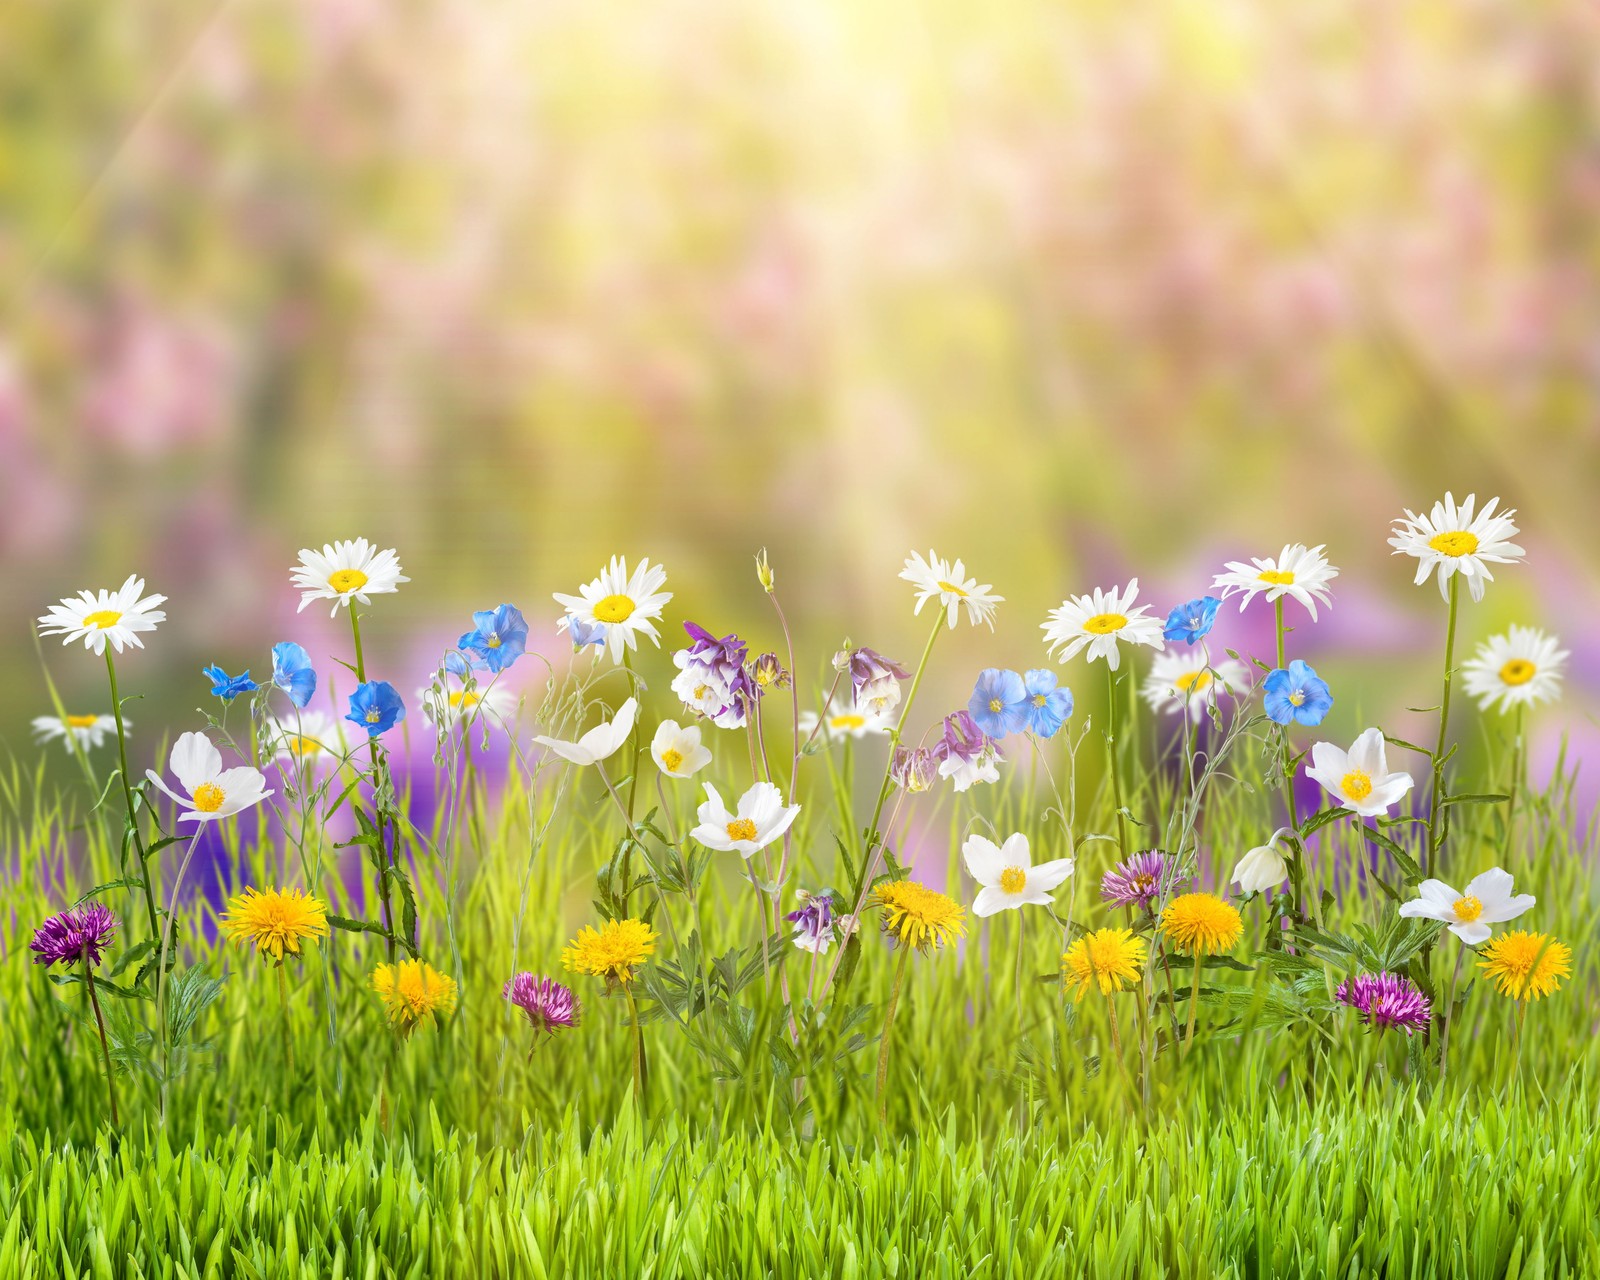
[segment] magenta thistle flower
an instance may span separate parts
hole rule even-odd
[[[1405,1031],[1407,1035],[1426,1028],[1432,1015],[1430,1002],[1411,980],[1400,975],[1384,972],[1376,975],[1360,974],[1341,983],[1335,994],[1336,1000],[1355,1009],[1370,1028],[1380,1032],[1392,1027]]]
[[[58,963],[69,965],[85,959],[91,967],[98,966],[102,959],[102,950],[108,946],[116,926],[116,921],[109,909],[97,902],[90,902],[49,917],[35,931],[29,946],[35,953],[34,963],[48,966]]]
[[[552,1034],[559,1030],[577,1026],[581,1008],[571,989],[552,979],[524,971],[516,974],[504,984],[503,997],[523,1010],[534,1030]]]
[[[1168,855],[1157,849],[1134,854],[1105,873],[1101,885],[1102,900],[1109,905],[1134,907],[1149,911],[1154,903],[1179,883],[1175,865]]]

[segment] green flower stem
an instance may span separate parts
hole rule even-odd
[[[287,987],[283,964],[281,960],[277,966],[277,983],[284,1026],[284,1043],[286,1066],[286,1074],[292,1078],[294,1071],[294,1061],[292,1045],[292,1032],[289,1009]]]
[[[1433,876],[1439,869],[1440,856],[1447,822],[1443,806],[1445,798],[1444,762],[1453,674],[1453,661],[1458,605],[1460,573],[1451,575],[1448,598],[1448,615],[1438,739],[1432,761],[1431,809],[1428,822],[1428,850],[1423,865],[1424,876]]]
[[[1117,743],[1116,676],[1108,661],[1107,669],[1108,709],[1105,742],[1113,799],[1118,825],[1118,842],[1119,856],[1125,859],[1128,855],[1127,817],[1124,811]]]
[[[629,1010],[633,1044],[632,1067],[635,1100],[642,1116],[645,1105],[643,1067],[642,1031],[637,1005],[633,994],[631,980],[623,984]]]
[[[1186,1054],[1192,1044],[1195,1026],[1203,958],[1203,953],[1197,949],[1195,955],[1187,1024],[1184,1041],[1184,1050]]]
[[[1441,1037],[1440,1068],[1440,1080],[1444,1081],[1447,1071],[1449,1045],[1455,993],[1466,949],[1465,943],[1457,946],[1456,960],[1448,990],[1445,1008],[1445,1015]]]
[[[1516,712],[1511,773],[1508,789],[1504,852],[1503,860],[1509,865],[1515,842],[1515,826],[1518,800],[1524,764],[1524,755],[1526,703],[1519,703]]]
[[[160,936],[160,929],[148,864],[148,855],[138,829],[138,821],[129,773],[126,746],[126,734],[114,663],[112,648],[108,643],[105,655],[117,733],[121,781],[128,815],[128,823],[140,864],[142,884],[152,942]]]
[[[1286,808],[1291,826],[1297,829],[1299,824],[1295,794],[1292,755],[1288,725],[1279,726]],[[1276,664],[1278,669],[1286,669],[1286,631],[1284,623],[1284,604],[1281,596],[1274,602],[1276,641]]]
[[[382,748],[376,737],[369,734],[368,744],[373,774],[374,803],[373,813],[381,863],[384,869],[380,871],[378,887],[382,906],[388,961],[394,963],[397,956],[397,948],[391,892],[387,871],[390,861],[382,810],[377,801],[384,758]],[[352,629],[357,681],[363,684],[367,682],[358,612],[353,602],[348,608]]]
[[[112,1063],[110,1057],[104,1021],[95,986],[92,964],[89,959],[87,946],[85,946],[83,956],[86,987],[101,1044],[107,1082],[110,1118],[113,1129],[120,1127]]]
[[[891,1046],[891,1035],[893,1022],[912,947],[901,942],[901,957],[896,969],[894,982],[885,1012],[884,1028],[880,1040],[880,1050],[877,1067],[876,1094],[878,1105],[878,1119],[880,1126],[886,1123],[886,1086]]]

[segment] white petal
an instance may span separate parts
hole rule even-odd
[[[1008,864],[1004,861],[1001,849],[985,836],[973,834],[963,843],[963,856],[968,872],[977,883],[986,886],[997,884],[1002,871]]]
[[[991,916],[1002,910],[1021,906],[1020,900],[994,886],[983,886],[975,899],[972,908],[974,915],[981,917]]]
[[[221,754],[204,734],[190,731],[180,736],[170,752],[169,763],[171,770],[185,788],[192,793],[196,787],[214,778],[222,771]]]

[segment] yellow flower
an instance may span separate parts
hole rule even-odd
[[[1161,918],[1162,928],[1178,949],[1198,956],[1230,951],[1242,936],[1242,922],[1239,912],[1231,905],[1215,895],[1203,893],[1190,893],[1175,898],[1165,909]]]
[[[964,909],[951,898],[913,880],[888,881],[877,888],[876,896],[885,913],[884,927],[895,934],[899,941],[925,950],[932,946],[941,946],[965,934]]]
[[[371,985],[383,1001],[390,1021],[403,1036],[407,1036],[418,1026],[432,1023],[436,1017],[448,1016],[456,1006],[457,986],[453,979],[439,972],[425,962],[412,958],[396,965],[381,964],[374,970]]]
[[[608,984],[626,984],[632,981],[635,969],[653,953],[658,936],[650,925],[636,919],[606,921],[600,928],[586,925],[562,952],[562,965],[567,970],[605,978]]]
[[[1146,955],[1146,943],[1127,929],[1103,928],[1085,934],[1072,943],[1062,958],[1064,971],[1068,981],[1077,984],[1076,1000],[1081,1000],[1091,986],[1096,985],[1105,996],[1139,982]]]
[[[219,921],[227,933],[238,942],[254,944],[260,954],[268,955],[281,963],[286,953],[299,955],[303,940],[327,936],[329,930],[325,918],[326,904],[299,889],[259,891],[253,887],[228,900],[228,911]]]
[[[1481,946],[1478,965],[1503,994],[1519,1000],[1535,999],[1550,995],[1559,987],[1561,979],[1571,973],[1571,951],[1569,947],[1545,934],[1513,930],[1494,938]]]

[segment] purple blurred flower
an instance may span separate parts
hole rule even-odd
[[[35,956],[34,963],[48,966],[58,963],[70,965],[86,958],[91,967],[98,966],[102,958],[102,949],[109,945],[117,923],[109,909],[97,902],[90,902],[49,917],[36,930],[29,945]]]
[[[803,904],[800,909],[786,914],[785,919],[794,925],[793,943],[798,949],[825,955],[835,937],[835,923],[832,894],[825,892],[814,895],[801,891],[799,896]]]
[[[692,712],[708,717],[721,728],[738,728],[744,726],[746,713],[760,691],[744,667],[749,646],[733,634],[718,638],[691,621],[685,621],[684,628],[694,642],[688,648],[676,651],[672,658],[681,671],[670,686]]]
[[[993,782],[998,780],[997,761],[1004,758],[996,740],[986,735],[968,711],[964,708],[945,717],[941,739],[932,747],[932,755],[938,763],[939,776],[953,779],[955,791],[965,791],[976,782]]]
[[[1379,1032],[1392,1027],[1405,1031],[1408,1036],[1427,1027],[1431,1016],[1431,1003],[1409,978],[1384,972],[1376,975],[1360,974],[1341,983],[1335,994],[1335,999],[1357,1010],[1368,1027]]]
[[[1109,870],[1103,876],[1101,887],[1102,901],[1110,905],[1135,907],[1149,911],[1152,904],[1178,883],[1175,864],[1166,853],[1158,850],[1138,852]]]
[[[938,763],[930,750],[922,747],[912,748],[897,746],[894,750],[890,771],[892,781],[907,792],[916,793],[927,791],[931,787],[936,776]]]
[[[791,686],[792,680],[790,673],[785,669],[777,655],[770,652],[762,655],[750,664],[748,670],[758,695],[763,694],[768,688],[786,688]]]
[[[899,682],[910,678],[910,673],[897,663],[867,647],[858,647],[849,654],[849,668],[857,705],[865,708],[874,715],[886,716],[898,706],[901,696]]]
[[[503,997],[524,1011],[535,1031],[549,1033],[577,1026],[581,1007],[572,991],[564,985],[548,977],[537,977],[531,972],[523,971],[514,975],[503,987]]]

